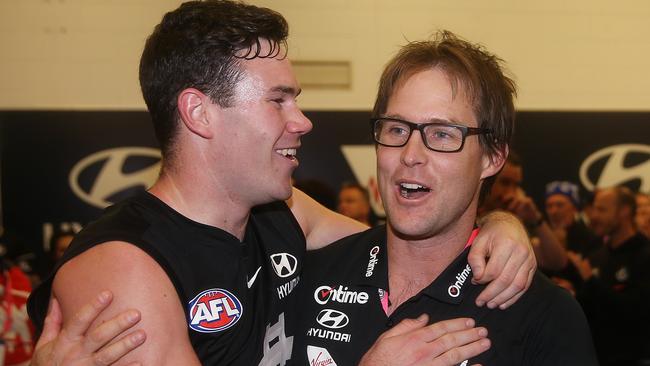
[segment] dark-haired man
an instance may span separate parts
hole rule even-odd
[[[383,72],[371,122],[377,155],[377,174],[380,194],[387,214],[387,224],[343,239],[324,248],[308,253],[301,291],[303,307],[301,314],[302,337],[294,354],[304,365],[393,365],[396,359],[405,364],[426,364],[430,359],[415,340],[426,338],[415,324],[460,317],[470,317],[489,334],[490,349],[474,357],[464,358],[453,352],[446,353],[448,359],[456,364],[511,365],[597,365],[587,323],[578,304],[571,296],[541,275],[536,275],[530,288],[516,304],[501,312],[475,306],[475,300],[483,286],[471,283],[472,270],[467,257],[477,231],[476,218],[481,194],[489,190],[491,182],[504,164],[514,124],[514,82],[503,74],[499,59],[482,48],[462,40],[448,32],[441,32],[435,40],[409,43],[390,61]]]
[[[293,326],[296,316],[296,289],[301,279],[305,247],[315,249],[343,236],[360,230],[364,226],[326,210],[298,191],[292,192],[290,176],[298,164],[296,154],[301,138],[313,127],[297,106],[296,97],[301,92],[286,55],[287,22],[276,12],[232,1],[187,2],[165,16],[148,39],[140,62],[140,84],[161,146],[163,162],[159,179],[147,192],[108,209],[101,219],[87,226],[75,239],[53,279],[33,295],[31,313],[42,320],[50,294],[60,302],[64,325],[73,329],[54,342],[52,359],[67,348],[60,346],[73,333],[81,351],[71,357],[107,365],[117,355],[110,346],[88,356],[111,331],[98,331],[115,322],[104,322],[127,308],[137,308],[141,314],[140,329],[146,331],[147,343],[118,361],[125,364],[134,360],[153,365],[283,365],[290,359],[294,339]],[[510,303],[519,296],[533,262],[526,259],[529,249],[505,244],[500,253],[492,253],[492,267],[506,268],[502,283],[515,282],[499,294],[489,291],[484,300]],[[108,302],[106,296],[77,319],[73,315],[101,288],[113,292],[113,305],[103,312],[87,332],[82,327]],[[480,338],[471,326],[463,324],[461,331],[473,332],[473,338],[458,339],[461,346]],[[134,323],[118,317],[117,326]],[[516,270],[524,262],[523,271]]]

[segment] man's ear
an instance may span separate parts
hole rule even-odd
[[[486,153],[482,154],[482,170],[481,179],[487,178],[495,175],[499,173],[506,161],[507,157],[509,153],[509,149],[508,145],[505,145],[504,148],[491,155]]]
[[[211,128],[211,124],[213,116],[210,112],[210,106],[213,104],[209,96],[194,88],[187,88],[180,92],[177,99],[177,106],[181,121],[191,132],[204,138],[209,139],[213,138],[213,132]]]

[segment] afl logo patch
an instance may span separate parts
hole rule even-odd
[[[222,289],[214,288],[202,292],[189,302],[188,306],[189,308],[190,328],[196,331],[204,333],[212,333],[225,330],[236,324],[243,314],[243,308],[241,303],[233,294],[226,290]]]

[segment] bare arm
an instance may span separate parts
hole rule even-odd
[[[145,365],[201,365],[189,341],[184,312],[173,285],[162,268],[150,257],[140,249],[130,244],[122,242],[109,242],[95,247],[66,263],[56,275],[53,286],[53,293],[61,305],[64,330],[69,327],[79,309],[91,298],[95,297],[98,288],[108,289],[115,295],[112,305],[101,313],[90,327],[91,333],[104,322],[116,316],[128,308],[138,308],[141,313],[141,320],[137,328],[147,333],[147,342],[120,359],[115,365],[125,365],[137,361]]]
[[[539,224],[533,229],[535,237],[537,237],[539,241],[534,243],[533,247],[540,267],[548,270],[559,271],[566,267],[568,263],[568,256],[565,248],[558,239],[548,224],[544,221]]]
[[[529,242],[526,232],[518,219],[509,213],[487,214],[483,220],[483,227],[470,252],[469,260],[476,280],[481,283],[492,283],[477,297],[477,305],[487,303],[489,307],[497,307],[506,308],[516,301],[529,287],[536,269],[535,257]],[[325,246],[341,238],[368,229],[365,225],[330,210],[321,205],[302,192],[294,188],[292,198],[287,202],[307,238],[307,249],[312,250]]]
[[[477,298],[476,302],[479,307],[485,304],[492,309],[497,306],[504,309],[516,302],[530,286],[536,269],[535,257],[525,229],[518,218],[509,213],[501,211],[495,211],[484,216],[480,221],[481,230],[470,250],[468,260],[473,271],[473,281],[480,283],[489,283]]]
[[[308,250],[318,249],[346,236],[362,231],[368,228],[367,226],[347,217],[332,211],[323,206],[301,191],[293,187],[293,193],[291,198],[286,202],[299,223],[306,237]]]

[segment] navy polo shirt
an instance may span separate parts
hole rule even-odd
[[[471,269],[467,261],[468,247],[425,289],[399,306],[389,317],[386,313],[389,290],[385,226],[379,226],[343,239],[319,250],[308,252],[300,290],[299,307],[300,317],[292,359],[298,365],[355,365],[380,335],[405,318],[415,318],[424,313],[428,314],[431,322],[460,317],[472,317],[479,326],[487,327],[492,346],[488,351],[461,364],[506,365],[598,365],[588,326],[583,313],[576,301],[564,290],[556,286],[540,273],[536,274],[531,287],[516,304],[505,310],[493,310],[475,305],[475,299],[485,286],[471,284]]]

